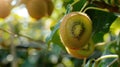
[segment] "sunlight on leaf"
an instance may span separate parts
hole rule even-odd
[[[119,35],[120,31],[120,17],[118,17],[113,23],[110,27],[110,31],[115,35]]]

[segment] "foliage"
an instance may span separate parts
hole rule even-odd
[[[120,19],[119,15],[120,11],[119,5],[120,7],[120,1],[118,0],[114,1],[102,0],[52,0],[52,1],[54,5],[54,9],[51,15],[49,16],[43,16],[43,17],[36,20],[35,18],[30,16],[25,5],[27,1],[25,0],[19,0],[21,1],[15,0],[10,0],[11,7],[10,8],[11,13],[6,17],[0,17],[0,67],[76,67],[80,66],[87,67],[120,67]],[[92,36],[91,36],[94,43],[95,49],[92,55],[85,59],[78,59],[68,54],[66,50],[61,41],[59,33],[59,28],[62,20],[66,14],[70,13],[71,12],[83,12],[87,14],[89,16],[92,21],[93,30],[92,31]]]

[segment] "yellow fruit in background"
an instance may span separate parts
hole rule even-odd
[[[65,46],[72,49],[79,49],[86,45],[88,43],[90,36],[91,38],[92,28],[92,22],[88,16],[84,13],[76,12],[72,12],[68,14],[62,19],[62,21],[60,25],[60,37],[63,44]]]
[[[47,6],[44,0],[29,0],[29,1],[26,5],[26,7],[30,16],[38,20],[39,19],[43,17],[43,16],[47,16]]]
[[[80,49],[75,50],[77,49],[73,49],[66,47],[65,47],[68,53],[72,56],[76,58],[81,59],[88,58],[91,54],[92,56],[92,54],[94,51],[94,45],[92,41],[90,40],[88,44],[86,44],[86,46]]]
[[[5,18],[10,14],[11,8],[11,3],[10,5],[11,0],[0,0],[0,18]]]

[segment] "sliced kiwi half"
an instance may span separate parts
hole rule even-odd
[[[68,14],[62,19],[62,21],[60,25],[60,37],[63,44],[64,45],[68,47],[68,48],[75,49],[79,49],[86,45],[88,43],[90,36],[91,38],[92,28],[92,22],[88,16],[84,13],[78,12],[72,12]]]

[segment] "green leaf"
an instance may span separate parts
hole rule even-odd
[[[59,30],[60,22],[62,21],[60,21],[52,28],[51,29],[51,33],[46,39],[47,44],[50,45],[52,43],[56,44],[62,47],[63,48],[64,48],[61,42],[59,34]]]
[[[59,22],[52,28],[50,29],[52,30],[50,35],[46,38],[46,41],[49,45],[51,41],[52,41],[54,36],[55,36],[55,33],[56,35],[60,25],[60,22]]]
[[[120,17],[118,17],[112,24],[110,27],[110,30],[113,35],[118,35],[120,31]]]
[[[88,0],[79,0],[78,2],[73,5],[73,11],[80,11],[82,9],[84,5],[87,1]],[[77,1],[78,0],[76,0],[76,1]]]
[[[83,7],[87,1],[88,0],[68,0],[70,1],[65,2],[67,1],[64,1],[64,5],[66,8],[67,9],[69,5],[72,5],[73,9],[73,11],[80,11]]]
[[[114,35],[112,36],[116,37],[117,42],[116,45],[117,45],[116,48],[117,50],[116,51],[120,58],[120,17],[118,17],[113,23],[110,27],[110,32]],[[118,49],[118,47],[119,47],[119,48]]]
[[[92,26],[93,24],[93,39],[95,43],[99,42],[103,42],[103,35],[109,31],[109,28],[110,26],[117,17],[117,16],[112,13],[103,11],[102,10],[90,9],[86,11],[86,12],[91,19],[93,23]]]
[[[67,8],[68,5],[74,2],[74,0],[64,0],[64,1],[63,5]]]

